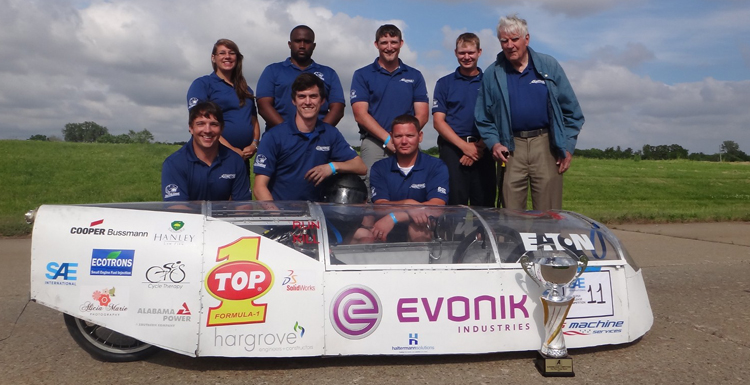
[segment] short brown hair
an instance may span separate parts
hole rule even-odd
[[[396,26],[392,24],[387,24],[380,26],[376,32],[376,42],[381,38],[385,36],[389,36],[396,37],[400,40],[402,40],[402,33],[400,29]]]
[[[481,49],[480,45],[480,41],[479,37],[475,34],[470,32],[466,32],[458,36],[456,40],[456,48],[457,48],[462,44],[473,44],[476,46],[477,50]]]
[[[417,132],[421,131],[421,126],[419,121],[414,115],[404,114],[399,116],[394,119],[391,125],[391,133],[393,130],[394,125],[411,124],[416,128]]]
[[[189,126],[191,126],[198,117],[202,117],[209,118],[212,116],[218,121],[221,128],[224,129],[224,121],[223,114],[222,110],[220,106],[214,102],[210,101],[198,102],[195,106],[190,108],[189,113]]]

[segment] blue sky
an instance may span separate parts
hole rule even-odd
[[[86,1],[0,0],[0,7],[5,10],[0,20],[0,139],[26,139],[34,134],[59,135],[68,122],[94,121],[109,128],[113,135],[146,128],[160,141],[187,140],[185,93],[192,80],[210,72],[210,47],[219,37],[235,40],[245,56],[245,76],[253,89],[265,65],[285,59],[290,54],[286,45],[290,28],[305,23],[316,31],[318,45],[313,59],[336,69],[347,93],[353,71],[371,62],[378,54],[372,44],[376,27],[387,22],[401,26],[407,44],[400,57],[423,72],[430,95],[438,78],[454,70],[456,63],[452,53],[455,36],[467,30],[480,35],[484,52],[479,64],[486,68],[500,50],[494,31],[499,16],[515,13],[528,20],[533,49],[556,56],[569,76],[587,118],[577,148],[631,147],[638,150],[645,144],[679,144],[693,152],[717,153],[722,140],[735,140],[746,153],[750,150],[750,2],[743,0],[686,1],[606,0],[503,0],[469,1],[385,0],[381,1],[345,0],[304,1],[292,0],[132,0]],[[353,145],[359,144],[349,105],[338,127]],[[425,128],[424,149],[435,145],[436,135],[431,122]]]

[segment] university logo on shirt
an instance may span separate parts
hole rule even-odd
[[[266,168],[266,164],[265,163],[267,160],[266,156],[265,156],[262,154],[258,154],[256,157],[254,165],[254,167]]]

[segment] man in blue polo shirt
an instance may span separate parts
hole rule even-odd
[[[551,56],[535,52],[529,46],[530,37],[526,21],[514,15],[500,18],[497,30],[503,52],[497,55],[497,59],[485,72],[475,107],[475,118],[478,129],[486,145],[491,149],[494,159],[506,163],[502,190],[504,207],[520,210],[527,210],[527,196],[530,188],[533,209],[543,211],[562,208],[563,173],[569,169],[578,136],[584,122],[584,117],[572,87],[559,63]]]
[[[420,122],[412,115],[402,115],[393,120],[391,133],[395,147],[395,156],[377,161],[371,169],[371,199],[374,204],[405,204],[438,206],[445,205],[448,200],[449,178],[447,167],[441,160],[420,152],[419,147],[424,134],[419,127]],[[392,212],[378,220],[373,227],[373,235],[376,240],[384,240],[397,224],[407,223],[409,239],[413,241],[429,240],[431,235],[428,226],[429,211],[421,209]]]
[[[162,189],[164,201],[227,200],[239,201],[252,199],[249,179],[244,161],[238,154],[224,146],[219,141],[224,125],[222,109],[215,102],[199,102],[189,110],[189,131],[193,137],[185,145],[166,159],[162,167]]]
[[[355,120],[358,124],[362,141],[360,151],[361,156],[368,169],[378,160],[392,155],[395,151],[395,146],[391,142],[390,125],[394,118],[403,114],[409,114],[418,117],[420,131],[429,119],[429,102],[425,82],[421,72],[403,63],[399,58],[400,50],[404,43],[400,29],[394,25],[387,24],[380,27],[376,33],[375,47],[379,50],[379,56],[373,63],[355,71],[351,87],[350,98]]]
[[[255,178],[253,190],[256,200],[305,200],[316,201],[320,199],[321,183],[328,177],[340,172],[362,175],[366,174],[366,168],[361,159],[336,128],[320,120],[318,113],[325,100],[325,87],[321,79],[311,73],[302,73],[292,84],[292,98],[297,111],[294,119],[286,121],[263,134],[254,165]]]
[[[291,30],[289,43],[290,57],[284,61],[268,65],[260,76],[257,86],[257,98],[259,112],[266,122],[266,130],[279,124],[286,120],[293,120],[297,110],[292,102],[291,93],[291,85],[300,73],[313,73],[324,81],[327,97],[320,109],[319,118],[324,122],[335,127],[344,115],[345,102],[342,85],[337,74],[332,68],[317,63],[311,58],[316,45],[314,32],[309,26],[300,25]]]
[[[457,38],[455,52],[459,65],[455,72],[438,79],[435,88],[432,111],[434,127],[439,134],[438,143],[440,158],[447,165],[450,178],[450,189],[448,205],[465,205],[493,207],[496,193],[495,164],[489,151],[484,144],[475,125],[474,109],[483,74],[477,65],[482,52],[479,38],[473,33],[463,33]]]

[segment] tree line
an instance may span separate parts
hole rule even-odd
[[[67,123],[62,130],[63,140],[67,142],[100,143],[114,143],[118,144],[137,143],[152,143],[155,137],[146,129],[139,131],[130,130],[125,134],[116,135],[110,134],[107,128],[91,121],[87,121],[82,123]],[[29,140],[44,141],[55,141],[56,137],[49,137],[39,134],[30,136]]]
[[[603,150],[594,148],[576,150],[575,155],[586,158],[605,159],[662,160],[685,159],[703,161],[722,161],[727,162],[750,161],[750,156],[741,150],[736,142],[729,140],[721,143],[719,153],[714,154],[692,153],[678,144],[664,145],[652,145],[646,144],[639,150],[634,150],[630,147],[623,150],[620,146],[607,148]],[[153,135],[146,129],[139,131],[129,130],[127,134],[113,135],[109,133],[107,128],[94,122],[87,121],[82,123],[68,123],[62,130],[64,140],[68,142],[107,143],[152,143],[154,139]],[[28,140],[52,141],[57,138],[43,135],[32,135]],[[438,156],[438,147],[431,147],[424,151],[430,155]],[[184,144],[183,141],[176,144]]]
[[[577,149],[574,155],[587,158],[604,159],[665,160],[684,159],[700,161],[730,162],[745,161],[750,161],[750,156],[742,151],[737,143],[733,141],[724,141],[720,146],[720,152],[713,154],[706,154],[701,152],[695,153],[689,153],[689,151],[681,146],[676,144],[666,145],[644,145],[641,150],[634,150],[630,147],[623,150],[620,146],[614,147],[609,147],[603,150],[594,148],[590,149]]]

